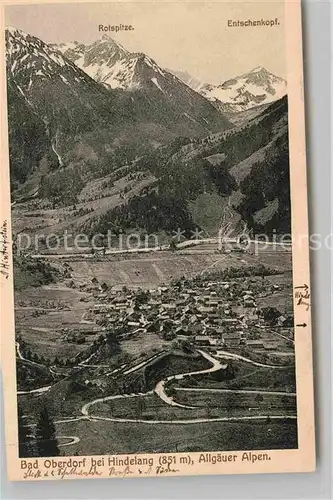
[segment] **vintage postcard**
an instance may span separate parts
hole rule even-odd
[[[300,1],[149,1],[1,3],[1,89],[4,105],[1,109],[1,337],[8,478],[22,480],[314,471],[315,465],[310,286]]]

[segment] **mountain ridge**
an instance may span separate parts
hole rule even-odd
[[[197,226],[212,238],[222,229],[229,236],[235,236],[243,232],[253,231],[268,234],[290,233],[289,151],[288,134],[288,103],[285,97],[273,103],[245,125],[198,140],[176,141],[160,148],[138,160],[138,170],[147,170],[158,180],[144,191],[145,193],[130,200],[128,204],[116,207],[101,217],[92,217],[79,229],[90,234],[109,228],[153,232],[162,230],[169,231],[178,227],[188,236]]]
[[[209,132],[206,126],[213,118],[213,112],[207,105],[208,100],[198,92],[184,83],[181,79],[166,69],[162,68],[148,55],[141,52],[130,52],[108,35],[104,35],[99,39],[88,45],[72,42],[55,45],[62,53],[96,81],[109,88],[130,91],[138,90],[151,95],[156,99],[156,90],[162,93],[165,99],[171,101],[183,113],[187,120],[196,121]],[[197,106],[199,112],[193,117],[191,112],[183,107],[184,95],[189,103],[191,111]],[[229,124],[222,112],[219,120],[223,127],[227,128]]]
[[[175,74],[184,79],[185,83],[190,86],[194,85],[195,89],[215,105],[220,111],[225,113],[229,118],[234,114],[253,109],[259,106],[267,105],[283,97],[287,92],[287,82],[282,78],[275,75],[262,66],[257,66],[251,70],[240,75],[226,80],[218,85],[200,82],[195,78],[185,72],[174,71]]]
[[[170,75],[162,82],[166,86],[162,90],[157,68],[149,66],[150,58],[142,54],[136,54],[136,63],[139,71],[142,64],[146,85],[142,88],[135,88],[128,92],[121,88],[111,89],[96,81],[73,62],[65,57],[54,45],[50,45],[35,37],[15,28],[8,28],[6,32],[6,51],[7,85],[9,92],[9,127],[14,146],[11,150],[12,177],[14,189],[19,183],[25,182],[36,170],[41,170],[40,161],[44,164],[43,170],[46,174],[51,170],[82,162],[82,148],[89,148],[92,156],[107,164],[112,155],[120,153],[133,158],[147,148],[164,143],[181,134],[195,137],[230,127],[230,123],[204,98]],[[35,123],[42,132],[42,145],[32,130],[25,136],[28,126],[23,129],[19,114],[26,116],[25,123]],[[28,157],[31,146],[37,151],[33,161]],[[30,165],[24,173],[24,163]]]

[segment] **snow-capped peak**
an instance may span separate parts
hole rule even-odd
[[[6,32],[11,35],[16,37],[23,38],[25,39],[30,37],[31,39],[31,35],[20,29],[10,26],[6,26]]]
[[[125,49],[123,46],[108,35],[103,34],[101,38],[89,45],[79,44],[75,42],[60,44],[57,47],[64,55],[95,80],[112,89],[118,88],[129,90],[133,90],[140,87],[142,76],[149,76],[150,79],[156,75],[164,76],[164,72],[150,57],[143,53],[132,53]]]
[[[17,85],[19,92],[27,99],[27,93],[33,90],[36,85],[38,85],[41,79],[46,79],[54,81],[61,81],[67,84],[71,81],[80,82],[85,76],[73,63],[65,59],[61,52],[46,44],[41,40],[16,28],[11,27],[7,27],[5,32],[6,44],[6,55],[7,71],[13,78]]]
[[[284,96],[287,92],[287,84],[285,80],[271,73],[262,66],[257,66],[249,72],[228,80],[217,86],[211,85],[206,85],[201,89],[201,93],[208,99],[212,101],[222,110],[230,112],[237,112],[250,109],[261,104],[268,104]]]

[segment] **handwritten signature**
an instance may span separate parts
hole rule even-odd
[[[311,305],[310,298],[310,293],[309,286],[306,284],[303,285],[295,287],[295,293],[296,305],[299,306],[305,306],[307,311],[308,311]]]
[[[4,279],[8,279],[9,275],[9,259],[8,244],[9,246],[8,237],[8,223],[6,219],[2,224],[0,230],[0,273],[6,278]]]

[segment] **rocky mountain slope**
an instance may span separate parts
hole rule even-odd
[[[202,95],[210,100],[215,102],[218,107],[221,111],[234,112],[244,111],[259,105],[272,103],[286,94],[286,81],[281,78],[276,76],[269,72],[265,68],[258,66],[251,71],[227,81],[218,86],[208,85],[204,86],[201,90]]]
[[[229,124],[223,115],[218,115],[211,105],[189,86],[174,74],[162,68],[145,53],[132,53],[128,51],[121,45],[106,34],[102,38],[89,45],[80,44],[76,42],[72,42],[54,45],[63,55],[95,80],[107,88],[125,90],[131,92],[138,91],[150,101],[156,111],[158,106],[163,111],[163,115],[169,119],[168,107],[172,107],[181,113],[183,130],[180,135],[187,135],[188,128],[194,128],[198,134],[203,130],[210,131],[214,129],[228,128]]]
[[[221,111],[232,120],[239,113],[255,109],[260,106],[262,111],[264,106],[269,104],[283,97],[287,92],[287,85],[285,80],[279,77],[274,75],[260,65],[249,72],[228,80],[219,85],[214,85],[200,82],[185,72],[173,72],[188,85],[196,90],[213,103]]]
[[[7,29],[6,35],[8,105],[12,186],[15,201],[33,197],[51,205],[52,211],[72,204],[78,219],[77,229],[89,233],[105,231],[109,227],[117,232],[134,228],[142,231],[171,233],[179,228],[188,236],[196,227],[213,236],[222,227],[231,235],[243,230],[288,232],[290,228],[289,163],[288,144],[288,108],[286,96],[270,104],[282,91],[282,82],[275,81],[265,70],[259,69],[220,86],[216,91],[227,91],[231,105],[248,113],[247,122],[234,127],[212,104],[169,72],[162,69],[145,54],[131,54],[107,36],[88,47],[77,44],[61,45],[61,50],[16,29]],[[95,179],[101,187],[96,196],[86,198],[80,195]],[[57,225],[63,229],[67,219]]]
[[[190,89],[171,74],[165,73],[144,54],[131,55],[119,47],[115,48],[113,41],[105,38],[93,46],[90,55],[93,59],[100,56],[100,61],[113,56],[127,58],[127,69],[132,71],[128,77],[133,85],[125,89],[119,85],[115,90],[105,81],[96,81],[58,50],[35,37],[14,28],[8,28],[6,32],[6,51],[11,167],[13,190],[30,179],[35,179],[26,191],[34,192],[42,175],[46,175],[55,169],[89,165],[84,173],[91,175],[93,170],[98,170],[103,167],[112,169],[112,164],[118,153],[130,159],[179,135],[202,136],[214,131],[223,130],[230,126],[228,120],[207,100]],[[75,47],[72,51],[78,54],[82,48]]]
[[[115,230],[132,228],[153,232],[161,230],[172,232],[180,228],[188,238],[197,226],[208,236],[216,236],[221,227],[230,237],[245,230],[285,233],[290,231],[289,153],[288,140],[288,107],[286,97],[270,105],[256,117],[244,125],[224,132],[211,135],[203,139],[179,139],[144,156],[138,161],[140,170],[146,169],[155,176],[157,182],[127,204],[116,208],[105,214],[100,218],[91,218],[89,222],[83,229],[92,233],[110,227]]]
[[[120,75],[128,70],[127,76],[130,77],[130,72],[134,68],[131,62],[135,63],[134,59],[130,62],[131,54],[123,47],[114,41],[105,34],[101,39],[96,41],[90,45],[86,46],[82,43],[72,42],[57,44],[51,44],[51,47],[61,52],[68,59],[74,62],[76,66],[81,69],[95,80],[112,88],[127,88],[131,85],[129,79],[122,81]],[[135,85],[133,81],[133,90]]]

